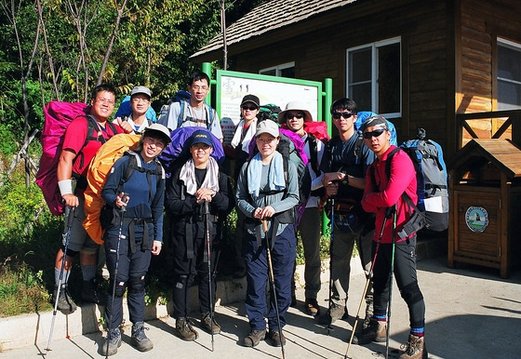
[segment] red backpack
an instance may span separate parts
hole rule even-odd
[[[44,125],[40,139],[42,146],[42,154],[39,164],[39,169],[37,173],[35,182],[41,189],[45,200],[51,212],[55,215],[63,215],[64,207],[57,183],[57,167],[62,148],[65,133],[67,128],[72,121],[78,117],[84,117],[88,123],[88,133],[86,141],[83,147],[91,140],[98,140],[98,136],[93,136],[95,131],[97,131],[95,121],[88,115],[90,107],[87,104],[78,102],[73,103],[57,101],[50,101],[44,108]],[[117,133],[113,125],[107,122],[111,127],[114,133]]]

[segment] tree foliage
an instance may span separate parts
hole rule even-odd
[[[114,83],[122,95],[127,94],[133,86],[140,84],[149,86],[154,94],[156,108],[177,90],[184,87],[188,76],[194,69],[187,58],[212,37],[220,32],[220,16],[221,0],[88,0],[0,0],[0,30],[3,35],[0,41],[0,126],[9,129],[16,129],[17,140],[22,142],[32,130],[42,128],[42,106],[52,98],[67,101],[87,101],[90,89],[100,81]],[[234,20],[260,1],[226,1],[226,8]]]

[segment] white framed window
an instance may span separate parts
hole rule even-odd
[[[497,110],[509,110],[521,108],[521,44],[499,38],[497,40]]]
[[[259,74],[266,75],[276,76],[280,77],[295,78],[295,62],[288,62],[290,63],[286,63],[271,67],[259,70]]]
[[[350,48],[346,50],[346,90],[347,96],[355,101],[359,110],[364,111],[372,111],[383,115],[389,118],[401,117],[402,100],[401,41],[400,37],[397,37],[356,47]]]

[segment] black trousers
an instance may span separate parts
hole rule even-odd
[[[395,248],[394,275],[402,297],[406,301],[409,310],[410,326],[416,328],[425,326],[425,306],[422,294],[418,285],[416,266],[416,236],[403,243],[396,244]],[[392,244],[380,244],[374,267],[373,285],[374,293],[374,316],[386,316],[389,299],[390,278],[391,270]],[[373,257],[378,244],[373,241]]]
[[[119,227],[113,227],[106,232],[104,245],[106,256],[106,264],[109,271],[111,280],[108,295],[108,299],[105,313],[107,322],[111,329],[117,328],[121,324],[123,316],[122,299],[126,289],[128,288],[127,298],[130,320],[133,323],[144,321],[144,316],[145,304],[144,300],[145,292],[145,277],[149,267],[151,259],[151,248],[144,250],[141,248],[141,244],[143,236],[143,226],[147,226],[153,233],[153,224],[144,224],[136,226],[136,251],[131,254],[128,232],[128,228],[123,228],[122,234],[126,237],[120,240],[119,247],[119,256],[117,256],[119,231]],[[113,300],[112,294],[114,279],[116,282],[116,294]],[[115,274],[116,262],[118,267],[116,276]]]
[[[201,313],[208,313],[215,303],[215,289],[216,291],[215,279],[212,274],[215,267],[216,252],[211,244],[211,258],[210,262],[211,266],[209,274],[208,262],[205,257],[205,239],[200,236],[196,235],[194,239],[183,237],[174,237],[172,244],[174,256],[174,264],[173,268],[174,272],[173,303],[173,317],[177,319],[188,316],[190,309],[188,303],[188,288],[197,281],[198,285],[198,294]],[[187,258],[187,240],[193,240],[193,248],[194,254],[193,258]],[[211,291],[212,303],[210,303],[210,287]],[[211,237],[213,243],[213,234]]]

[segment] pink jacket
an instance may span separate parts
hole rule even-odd
[[[376,227],[374,240],[378,242],[385,215],[386,209],[396,204],[397,214],[397,227],[394,233],[394,238],[397,243],[406,239],[401,239],[396,235],[407,221],[412,213],[414,209],[409,206],[401,196],[404,192],[409,196],[414,204],[417,204],[417,185],[416,174],[413,163],[407,154],[401,150],[394,154],[390,168],[390,178],[387,178],[386,171],[386,163],[389,153],[397,146],[391,145],[381,158],[376,160],[367,171],[365,181],[365,189],[362,204],[363,209],[367,212],[376,213]],[[381,243],[392,243],[392,238],[393,216],[386,221]],[[373,171],[375,175],[374,181],[372,178]],[[377,188],[373,188],[376,183]]]

